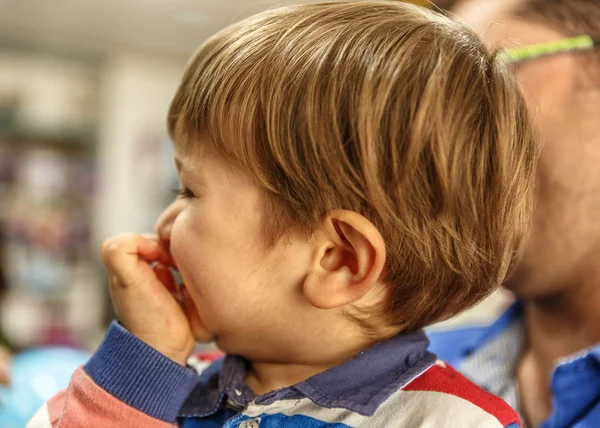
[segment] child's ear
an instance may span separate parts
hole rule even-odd
[[[330,309],[340,307],[357,301],[371,290],[377,283],[381,276],[384,269],[386,257],[385,243],[378,229],[365,217],[355,212],[346,210],[335,210],[327,213],[324,217],[320,226],[319,238],[316,243],[316,254],[312,263],[311,269],[305,280],[303,291],[306,298],[313,306],[323,309]]]

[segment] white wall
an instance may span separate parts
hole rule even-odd
[[[103,81],[103,101],[101,111],[101,123],[99,147],[99,164],[101,173],[99,195],[97,202],[95,240],[98,242],[117,233],[150,231],[157,214],[157,201],[164,193],[166,182],[161,164],[164,159],[164,148],[166,136],[166,116],[169,105],[184,68],[185,60],[176,61],[121,52],[108,57]]]
[[[69,130],[74,127],[84,126],[94,119],[96,106],[94,80],[95,72],[87,64],[71,60],[65,60],[55,56],[35,54],[24,52],[3,50],[0,55],[0,100],[9,100],[13,97],[19,97],[18,122],[31,131],[38,131],[44,133],[52,133],[58,130]]]

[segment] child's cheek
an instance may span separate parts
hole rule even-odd
[[[176,267],[182,276],[185,276],[187,272],[187,257],[186,242],[188,238],[185,237],[184,229],[182,227],[183,223],[179,221],[175,221],[172,228],[170,244],[170,252]]]

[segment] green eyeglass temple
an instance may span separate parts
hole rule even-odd
[[[545,43],[514,48],[504,50],[501,54],[503,58],[514,64],[533,59],[565,53],[591,50],[600,47],[600,40],[596,40],[590,36],[585,35],[576,37],[568,38],[552,42]]]

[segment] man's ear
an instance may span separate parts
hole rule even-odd
[[[384,240],[378,229],[365,217],[355,212],[346,210],[335,210],[327,213],[324,217],[319,228],[318,238],[315,243],[316,251],[312,263],[311,269],[304,282],[303,292],[308,301],[314,306],[321,309],[334,309],[355,302],[365,295],[375,286],[382,275],[385,266],[386,252]]]

